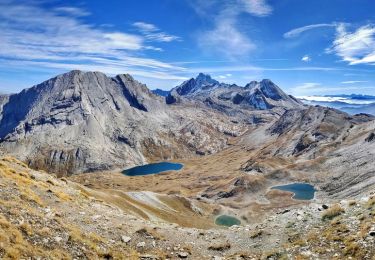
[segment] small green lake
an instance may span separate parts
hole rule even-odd
[[[178,163],[164,162],[158,162],[160,163],[155,163],[139,166],[138,166],[122,171],[123,174],[129,176],[137,176],[155,174],[167,171],[178,170],[182,169],[183,168],[183,164]]]
[[[312,185],[305,183],[294,183],[290,184],[277,186],[275,186],[270,189],[275,189],[279,190],[288,191],[293,193],[295,194],[291,197],[294,199],[299,200],[310,200],[314,198],[315,189]]]
[[[225,226],[229,227],[235,225],[240,225],[241,223],[242,222],[238,219],[232,216],[226,215],[219,215],[215,220],[215,224],[218,225]]]

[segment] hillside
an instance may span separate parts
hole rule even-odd
[[[337,204],[322,207],[317,201],[308,205],[290,208],[286,210],[276,210],[258,224],[239,226],[229,228],[201,229],[183,227],[155,219],[145,220],[139,216],[128,213],[114,203],[117,196],[107,194],[106,199],[98,199],[97,192],[64,179],[58,179],[49,174],[32,170],[16,159],[4,156],[0,161],[0,178],[1,182],[0,205],[0,257],[4,259],[38,258],[70,259],[74,258],[87,259],[99,258],[104,259],[159,259],[172,258],[207,259],[223,257],[227,259],[259,259],[300,257],[311,258],[329,257],[340,259],[348,257],[371,259],[375,253],[374,242],[374,197],[364,197],[359,200],[343,201]]]

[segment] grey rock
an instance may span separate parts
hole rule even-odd
[[[179,258],[187,258],[189,255],[189,253],[185,252],[178,252],[178,254],[177,254]]]
[[[121,239],[123,243],[127,243],[131,241],[131,237],[127,236],[121,236]]]

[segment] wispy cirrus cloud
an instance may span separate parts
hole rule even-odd
[[[218,78],[222,79],[226,79],[231,77],[233,75],[229,73],[226,74],[217,76],[219,77]]]
[[[301,61],[306,62],[310,62],[311,61],[311,57],[308,55],[304,55],[301,59]]]
[[[150,45],[151,42],[168,41],[166,34],[160,34],[157,28],[158,36],[149,38],[144,35],[118,31],[110,27],[106,28],[87,23],[83,18],[91,14],[83,9],[70,6],[56,7],[48,9],[42,6],[39,1],[25,1],[5,0],[0,2],[0,37],[1,41],[0,56],[3,66],[8,68],[15,64],[15,70],[21,65],[52,69],[51,68],[68,70],[74,69],[107,71],[112,74],[117,73],[124,73],[132,71],[134,75],[138,75],[165,79],[169,77],[173,79],[184,77],[176,76],[176,72],[185,71],[182,67],[160,61],[156,59],[137,57],[139,53],[148,50],[158,50],[158,48]]]
[[[305,71],[309,72],[320,71],[324,72],[347,71],[357,71],[354,69],[339,67],[319,67],[309,66],[303,67],[305,66],[297,67],[263,67],[248,65],[244,66],[231,66],[209,67],[196,67],[188,69],[187,72],[192,73],[198,73],[203,71],[208,73],[231,72],[251,72],[274,71]]]
[[[360,87],[362,86],[343,86],[327,85],[317,82],[304,82],[306,83],[302,83],[295,86],[290,89],[292,94],[300,98],[304,98],[306,99],[305,95],[315,95],[319,94],[336,93],[336,94],[342,92],[346,93],[350,93],[350,91],[358,92],[369,91],[373,91],[375,88],[372,86]],[[319,100],[322,101],[324,100]]]
[[[220,16],[217,21],[214,28],[211,30],[204,32],[198,42],[201,48],[202,48],[208,52],[215,52],[223,55],[227,58],[231,59],[240,57],[247,54],[256,49],[255,44],[244,34],[237,28],[237,20],[233,17],[222,17]]]
[[[295,28],[283,34],[284,38],[294,38],[298,36],[304,32],[315,29],[320,28],[335,27],[338,25],[335,23],[322,23],[318,24],[313,24]]]
[[[197,37],[199,46],[206,52],[210,53],[214,52],[225,56],[226,58],[233,59],[243,58],[256,49],[256,45],[253,40],[249,37],[239,21],[239,16],[242,14],[249,14],[253,16],[262,17],[269,16],[272,12],[272,7],[268,5],[266,0],[230,0],[226,1],[214,0],[210,1],[196,0],[193,7],[198,14],[205,19],[213,21],[211,29],[201,31],[199,36]]]
[[[366,64],[375,65],[375,26],[370,24],[360,27],[352,33],[347,30],[347,24],[342,23],[337,26],[336,31],[336,37],[331,47],[327,49],[327,53],[334,53],[338,56],[342,58],[342,60],[347,62],[351,65],[362,64]]]
[[[148,23],[142,22],[136,22],[132,24],[135,27],[143,34],[146,39],[151,41],[166,42],[170,42],[178,40],[182,40],[181,39],[180,37],[174,35],[168,34],[160,30],[156,25]]]
[[[314,24],[296,28],[284,33],[284,38],[296,38],[302,33],[313,29],[329,27],[334,27],[336,30],[336,35],[331,46],[326,49],[326,53],[333,53],[340,57],[344,61],[348,62],[350,65],[363,64],[375,65],[375,26],[371,24],[364,25],[352,32],[349,32],[347,28],[352,25],[345,23],[332,22],[334,23],[328,23]]]
[[[61,6],[63,7],[58,7],[54,8],[54,12],[55,10],[56,12],[64,15],[65,14],[78,17],[89,16],[90,14],[91,13],[87,11],[80,8],[68,6]]]
[[[305,82],[307,83],[303,83],[295,87],[295,89],[303,90],[307,90],[314,89],[320,86],[321,86],[321,84],[316,82]]]
[[[268,4],[267,4],[266,0],[239,0],[244,6],[245,9],[244,10],[252,15],[262,17],[267,16],[271,14],[273,10],[271,6]]]
[[[366,83],[369,81],[357,80],[351,80],[349,81],[344,81],[340,83],[345,84],[353,84],[362,83]]]

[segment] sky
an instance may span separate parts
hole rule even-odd
[[[14,93],[62,73],[75,69],[104,72],[109,76],[128,73],[152,89],[158,88],[168,90],[202,71],[222,82],[244,85],[253,80],[270,79],[287,92],[296,96],[357,93],[375,95],[375,2],[370,0],[185,0],[12,0],[0,0],[0,93]]]

